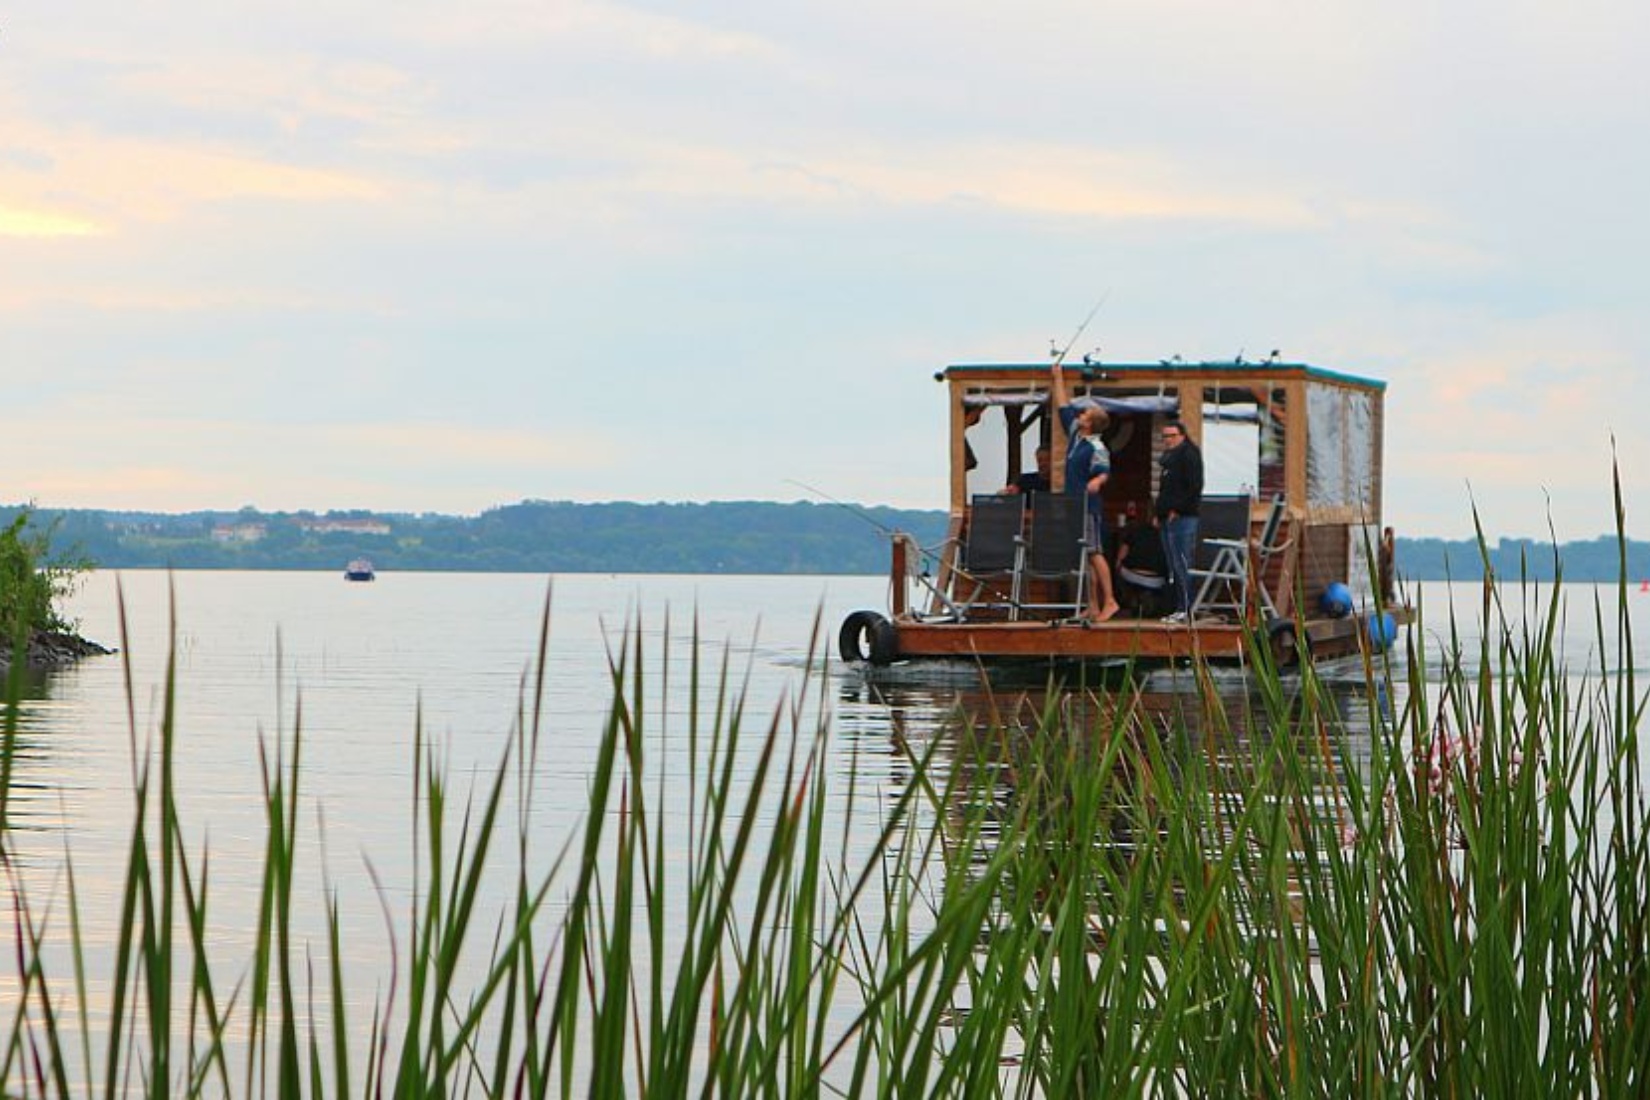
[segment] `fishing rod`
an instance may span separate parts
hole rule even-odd
[[[1112,289],[1108,288],[1097,300],[1094,305],[1063,348],[1058,351],[1053,360],[1052,366],[1057,367],[1061,366],[1072,348],[1109,298]]]
[[[787,478],[786,483],[796,486],[845,511],[873,527],[888,538],[893,539],[904,536],[909,539],[911,547],[926,561],[943,565],[943,557],[931,550],[922,546],[907,532],[902,532],[879,521],[864,509],[841,500],[813,486],[795,479]],[[973,579],[954,565],[953,570],[968,579]]]
[[[817,488],[795,479],[785,479],[786,483],[796,486],[853,515],[872,526],[891,539],[904,538],[925,564],[923,573],[917,579],[946,605],[953,606],[951,599],[928,579],[927,563],[946,568],[954,575],[970,583],[983,587],[991,582],[966,570],[953,561],[948,566],[944,555],[922,546],[909,532],[902,532],[878,521],[864,509],[843,501]],[[1010,598],[1007,602],[1023,609],[1025,604]]]
[[[876,519],[862,508],[850,504],[800,480],[787,478],[786,483],[793,485],[855,516],[889,538],[899,538],[902,533]],[[1109,298],[1112,288],[1107,288],[1099,297],[1067,342],[1054,356],[1053,367],[1059,367]],[[922,546],[913,537],[909,544],[925,562],[933,562],[945,568],[947,563],[944,557]],[[953,574],[975,584],[983,584],[982,579],[973,576],[952,561],[948,567]],[[947,597],[935,590],[942,600]]]
[[[911,547],[925,560],[943,565],[944,560],[942,555],[920,545],[909,532],[902,532],[879,521],[864,509],[843,501],[817,488],[795,479],[785,479],[786,483],[794,485],[855,516],[891,539],[903,536],[909,539]],[[952,570],[966,579],[976,579],[953,564]]]
[[[864,509],[841,500],[819,489],[795,479],[785,479],[786,483],[796,486],[853,515],[890,537],[900,533],[895,529],[877,520]]]

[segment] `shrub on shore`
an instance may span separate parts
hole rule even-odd
[[[0,532],[0,637],[8,646],[36,632],[70,633],[76,625],[61,615],[61,601],[71,594],[80,575],[90,566],[76,555],[55,552],[51,544],[51,528],[43,529],[33,523],[33,509],[24,508]]]

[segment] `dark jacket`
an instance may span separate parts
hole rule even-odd
[[[1183,439],[1179,445],[1163,453],[1158,460],[1162,470],[1155,514],[1160,518],[1166,518],[1171,511],[1186,516],[1198,516],[1203,492],[1204,474],[1201,450],[1189,439]]]

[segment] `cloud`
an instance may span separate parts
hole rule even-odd
[[[882,8],[508,0],[213,7],[185,0],[138,8],[92,2],[94,10],[38,7],[8,26],[0,130],[0,360],[33,374],[13,404],[48,427],[11,426],[0,440],[0,465],[19,487],[149,485],[152,503],[369,504],[470,511],[521,495],[626,498],[790,495],[793,475],[847,498],[933,505],[943,497],[943,423],[926,374],[945,360],[1037,354],[1109,285],[1117,291],[1091,338],[1113,356],[1210,358],[1262,347],[1388,379],[1388,506],[1401,531],[1460,530],[1470,519],[1446,483],[1466,483],[1516,530],[1551,486],[1556,510],[1603,527],[1609,430],[1617,430],[1627,469],[1650,466],[1633,426],[1650,413],[1631,373],[1650,353],[1635,289],[1650,230],[1642,200],[1650,156],[1624,136],[1644,129],[1647,77],[1634,52],[1645,12],[1584,0],[1580,8],[1400,5],[1384,15],[1276,0],[1228,10],[1189,0],[1127,5],[918,0]],[[623,401],[668,393],[680,415],[664,440],[694,462],[637,462]],[[758,369],[767,394],[811,393],[818,418],[807,430],[743,408]],[[64,457],[50,442],[86,439],[85,453]]]
[[[304,424],[278,420],[183,417],[133,411],[125,401],[70,400],[55,407],[40,407],[0,440],[0,468],[29,471],[27,493],[45,506],[148,508],[188,509],[237,507],[248,502],[275,509],[369,506],[389,510],[475,511],[479,506],[538,496],[571,496],[567,489],[595,472],[624,466],[627,451],[600,431],[506,429],[447,421],[413,421]],[[74,405],[75,446],[63,447],[56,434],[67,406]]]
[[[799,147],[759,149],[638,140],[608,143],[631,167],[614,172],[611,180],[632,196],[754,201],[802,207],[840,205],[946,209],[989,207],[1024,215],[1118,221],[1213,221],[1298,229],[1320,224],[1321,218],[1301,199],[1282,189],[1236,185],[1209,187],[1194,169],[1160,153],[1108,152],[1082,146],[1028,145],[993,141],[955,144],[866,144],[846,153]]]
[[[288,163],[206,143],[187,143],[119,137],[82,130],[55,135],[39,127],[15,125],[0,129],[0,141],[16,141],[44,151],[52,165],[46,172],[0,166],[0,194],[12,196],[0,209],[12,235],[66,235],[115,232],[132,222],[164,222],[178,219],[205,204],[237,200],[258,200],[288,203],[346,202],[357,203],[383,200],[391,190],[384,181],[355,173]]]
[[[231,285],[212,287],[174,287],[128,281],[92,282],[85,280],[51,285],[37,278],[8,283],[0,278],[0,312],[42,314],[67,308],[153,317],[160,314],[201,314],[268,311],[287,313],[319,311],[335,306],[336,302],[298,288],[262,289]]]
[[[434,108],[436,92],[430,81],[390,63],[305,55],[205,56],[189,66],[153,67],[118,72],[110,80],[119,93],[153,105],[160,118],[235,120],[240,142],[279,142],[308,131],[331,127],[331,147],[339,154],[347,153],[350,141],[362,133],[401,127]]]
[[[323,442],[340,453],[381,464],[387,459],[421,468],[456,463],[552,468],[568,472],[594,469],[611,461],[618,449],[601,433],[542,432],[470,425],[448,422],[404,422],[396,423],[320,425],[313,431]]]
[[[149,217],[171,218],[191,204],[248,198],[287,202],[368,201],[384,198],[388,190],[381,182],[344,172],[286,164],[227,151],[137,142],[100,142],[95,159],[103,170],[94,174],[90,150],[77,149],[61,154],[66,173],[79,169],[78,186],[105,206],[119,206]]]
[[[95,222],[81,217],[38,209],[29,209],[0,204],[0,237],[33,238],[82,237],[98,235],[103,231]]]
[[[155,500],[199,502],[181,507],[238,507],[228,501],[236,500],[234,479],[210,467],[193,464],[164,466],[146,465],[123,466],[117,470],[80,468],[60,465],[44,470],[30,481],[30,498],[45,507],[93,507],[117,510],[153,510]]]
[[[445,4],[433,9],[439,17],[413,20],[400,31],[405,36],[448,48],[509,47],[514,49],[556,47],[569,51],[607,51],[657,59],[689,59],[723,61],[742,58],[775,61],[785,54],[772,40],[752,32],[719,28],[703,20],[694,20],[621,4],[566,0],[553,4],[511,0],[507,2],[473,3],[456,10]]]
[[[1395,379],[1387,401],[1388,508],[1406,524],[1464,534],[1468,486],[1491,532],[1533,536],[1544,529],[1548,492],[1561,537],[1585,537],[1611,525],[1610,476],[1614,442],[1623,470],[1650,469],[1650,444],[1630,428],[1644,414],[1631,336],[1621,318],[1595,312],[1567,311],[1530,319],[1448,314],[1452,334],[1421,333],[1422,340],[1446,342],[1425,351]]]

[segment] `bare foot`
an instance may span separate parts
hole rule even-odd
[[[1120,609],[1120,605],[1115,601],[1111,601],[1105,605],[1095,617],[1095,621],[1103,622],[1111,619],[1119,613]]]

